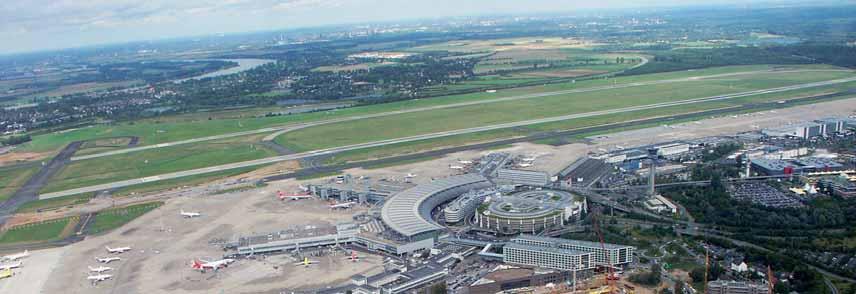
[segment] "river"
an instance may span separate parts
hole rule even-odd
[[[187,78],[175,80],[174,83],[180,83],[188,80],[195,79],[197,80],[211,77],[215,77],[227,75],[236,73],[244,71],[266,64],[270,63],[275,62],[275,60],[265,59],[219,59],[225,61],[229,61],[238,63],[238,66],[224,69]]]

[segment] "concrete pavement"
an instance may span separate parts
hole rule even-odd
[[[700,103],[726,100],[756,95],[768,94],[856,81],[856,77],[840,79],[796,85],[706,97],[672,102],[658,103],[646,105],[552,117],[455,130],[370,142],[273,157],[177,172],[86,187],[38,195],[40,199],[46,199],[117,188],[146,183],[208,173],[240,168],[256,166],[310,157],[328,155],[348,151],[437,138],[517,127],[604,115]]]
[[[700,76],[643,82],[637,82],[604,86],[529,94],[506,97],[424,107],[348,117],[282,126],[270,127],[260,129],[210,136],[151,145],[128,148],[93,154],[72,157],[70,161],[76,161],[129,153],[160,148],[229,138],[256,134],[271,133],[262,140],[266,141],[272,141],[278,136],[288,132],[310,127],[341,122],[353,121],[363,119],[374,118],[402,114],[484,104],[546,97],[551,96],[635,87],[646,86],[670,83],[697,81],[708,79],[767,73],[790,73],[813,72],[823,72],[832,71],[849,72],[849,70],[825,70],[821,69],[815,70],[808,69],[806,70],[768,70],[740,72]]]

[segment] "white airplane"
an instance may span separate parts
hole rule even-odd
[[[536,160],[538,156],[530,156],[532,157],[527,157],[521,158],[521,160],[527,162],[531,162]]]
[[[112,270],[112,268],[111,267],[101,266],[94,268],[90,266],[91,267],[88,267],[90,272],[95,272],[100,274],[101,273]]]
[[[473,162],[469,160],[464,160],[458,159],[457,162],[461,164],[472,164]]]
[[[345,209],[350,208],[358,203],[354,202],[350,201],[352,202],[348,202],[333,204],[332,204],[328,206],[332,209],[339,209],[337,208]]]
[[[449,165],[450,170],[451,169],[458,170],[463,170],[464,168],[463,166],[453,165]]]
[[[413,178],[417,176],[417,175],[412,173],[408,173],[405,177],[406,178]]]
[[[284,199],[294,200],[307,199],[312,198],[312,195],[307,193],[302,194],[286,195],[281,191],[278,191],[278,196],[280,200],[286,200]]]
[[[99,262],[104,263],[109,263],[113,261],[118,261],[122,259],[119,257],[115,257],[97,258],[96,256],[96,260]]]
[[[196,270],[199,270],[204,273],[206,269],[210,269],[217,270],[228,267],[228,265],[234,262],[236,260],[227,258],[227,259],[218,260],[216,261],[194,260],[192,268]]]
[[[99,282],[104,281],[111,278],[113,276],[109,274],[99,274],[97,275],[92,275],[87,277],[87,280],[91,281],[93,284]]]
[[[14,254],[3,256],[2,260],[6,260],[13,261],[23,258],[27,257],[30,255],[27,249],[23,252]]]
[[[22,262],[18,261],[18,262],[7,264],[0,265],[0,270],[4,270],[18,268],[22,266]]]
[[[353,262],[358,262],[361,257],[357,255],[356,251],[351,250],[351,255],[345,258],[346,259],[351,260]]]
[[[302,185],[299,185],[298,187],[301,191],[305,192],[309,192],[310,189],[308,189],[310,188]]]
[[[532,163],[522,162],[523,163],[518,163],[517,166],[520,167],[530,167],[534,165]]]
[[[320,263],[318,261],[314,261],[307,258],[309,257],[305,257],[303,261],[293,264],[296,266],[301,266],[308,267],[312,264]]]
[[[197,217],[201,216],[201,213],[197,212],[186,212],[182,210],[180,210],[180,215],[186,218],[190,218]]]
[[[109,246],[105,246],[106,250],[110,253],[123,253],[131,250],[131,247],[127,247],[110,248]]]

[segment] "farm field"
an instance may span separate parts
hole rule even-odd
[[[817,72],[810,75],[802,73],[773,73],[741,76],[738,80],[729,78],[697,80],[679,83],[663,84],[543,97],[536,99],[518,100],[402,114],[342,123],[337,123],[307,128],[284,134],[276,139],[278,143],[295,151],[306,151],[422,134],[540,118],[610,109],[675,101],[798,84],[854,76],[850,72]],[[670,113],[659,111],[664,115]]]
[[[58,150],[71,141],[123,136],[139,136],[141,146],[215,135],[259,129],[274,126],[280,126],[297,123],[385,112],[455,103],[499,98],[536,93],[622,84],[697,76],[749,71],[768,70],[778,67],[771,65],[760,65],[756,66],[739,66],[712,68],[708,69],[643,75],[591,80],[506,89],[493,93],[475,93],[435,97],[428,99],[418,99],[349,108],[320,112],[270,117],[229,118],[208,120],[206,115],[183,115],[178,119],[169,118],[111,125],[100,125],[34,136],[32,141],[23,145],[14,152],[42,152]],[[836,67],[819,65],[779,67],[791,69],[841,69]],[[515,83],[504,78],[484,77],[482,81],[490,83]]]
[[[228,163],[257,159],[272,156],[277,153],[254,142],[260,140],[259,136],[250,136],[246,137],[238,137],[225,140],[196,143],[105,157],[88,160],[72,162],[56,175],[40,193],[57,191],[115,181],[151,176],[166,173]]]

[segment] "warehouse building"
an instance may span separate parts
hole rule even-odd
[[[685,143],[671,143],[653,147],[657,150],[657,155],[660,156],[667,157],[682,154],[690,151],[690,145]]]
[[[566,282],[572,282],[574,275],[569,271],[564,271],[541,268],[524,268],[505,265],[500,265],[493,269],[487,274],[467,287],[467,293],[472,294],[489,294],[528,287],[538,287],[550,284],[557,285]],[[578,279],[584,279],[588,276],[576,275]]]
[[[763,134],[774,137],[790,137],[806,139],[822,136],[826,136],[845,131],[848,126],[849,121],[845,119],[833,118],[828,118],[813,122],[781,127],[780,128],[766,129],[762,131]]]
[[[753,158],[751,161],[752,168],[758,172],[768,175],[775,175],[796,174],[814,172],[826,172],[843,170],[844,166],[839,163],[829,159],[813,157],[805,157],[797,159],[773,159]]]
[[[630,246],[611,244],[603,244],[595,242],[536,236],[532,235],[520,235],[519,237],[512,239],[510,244],[513,243],[539,247],[546,248],[556,248],[582,252],[592,253],[592,261],[594,265],[602,264],[606,264],[614,266],[626,265],[632,262],[635,248]]]

